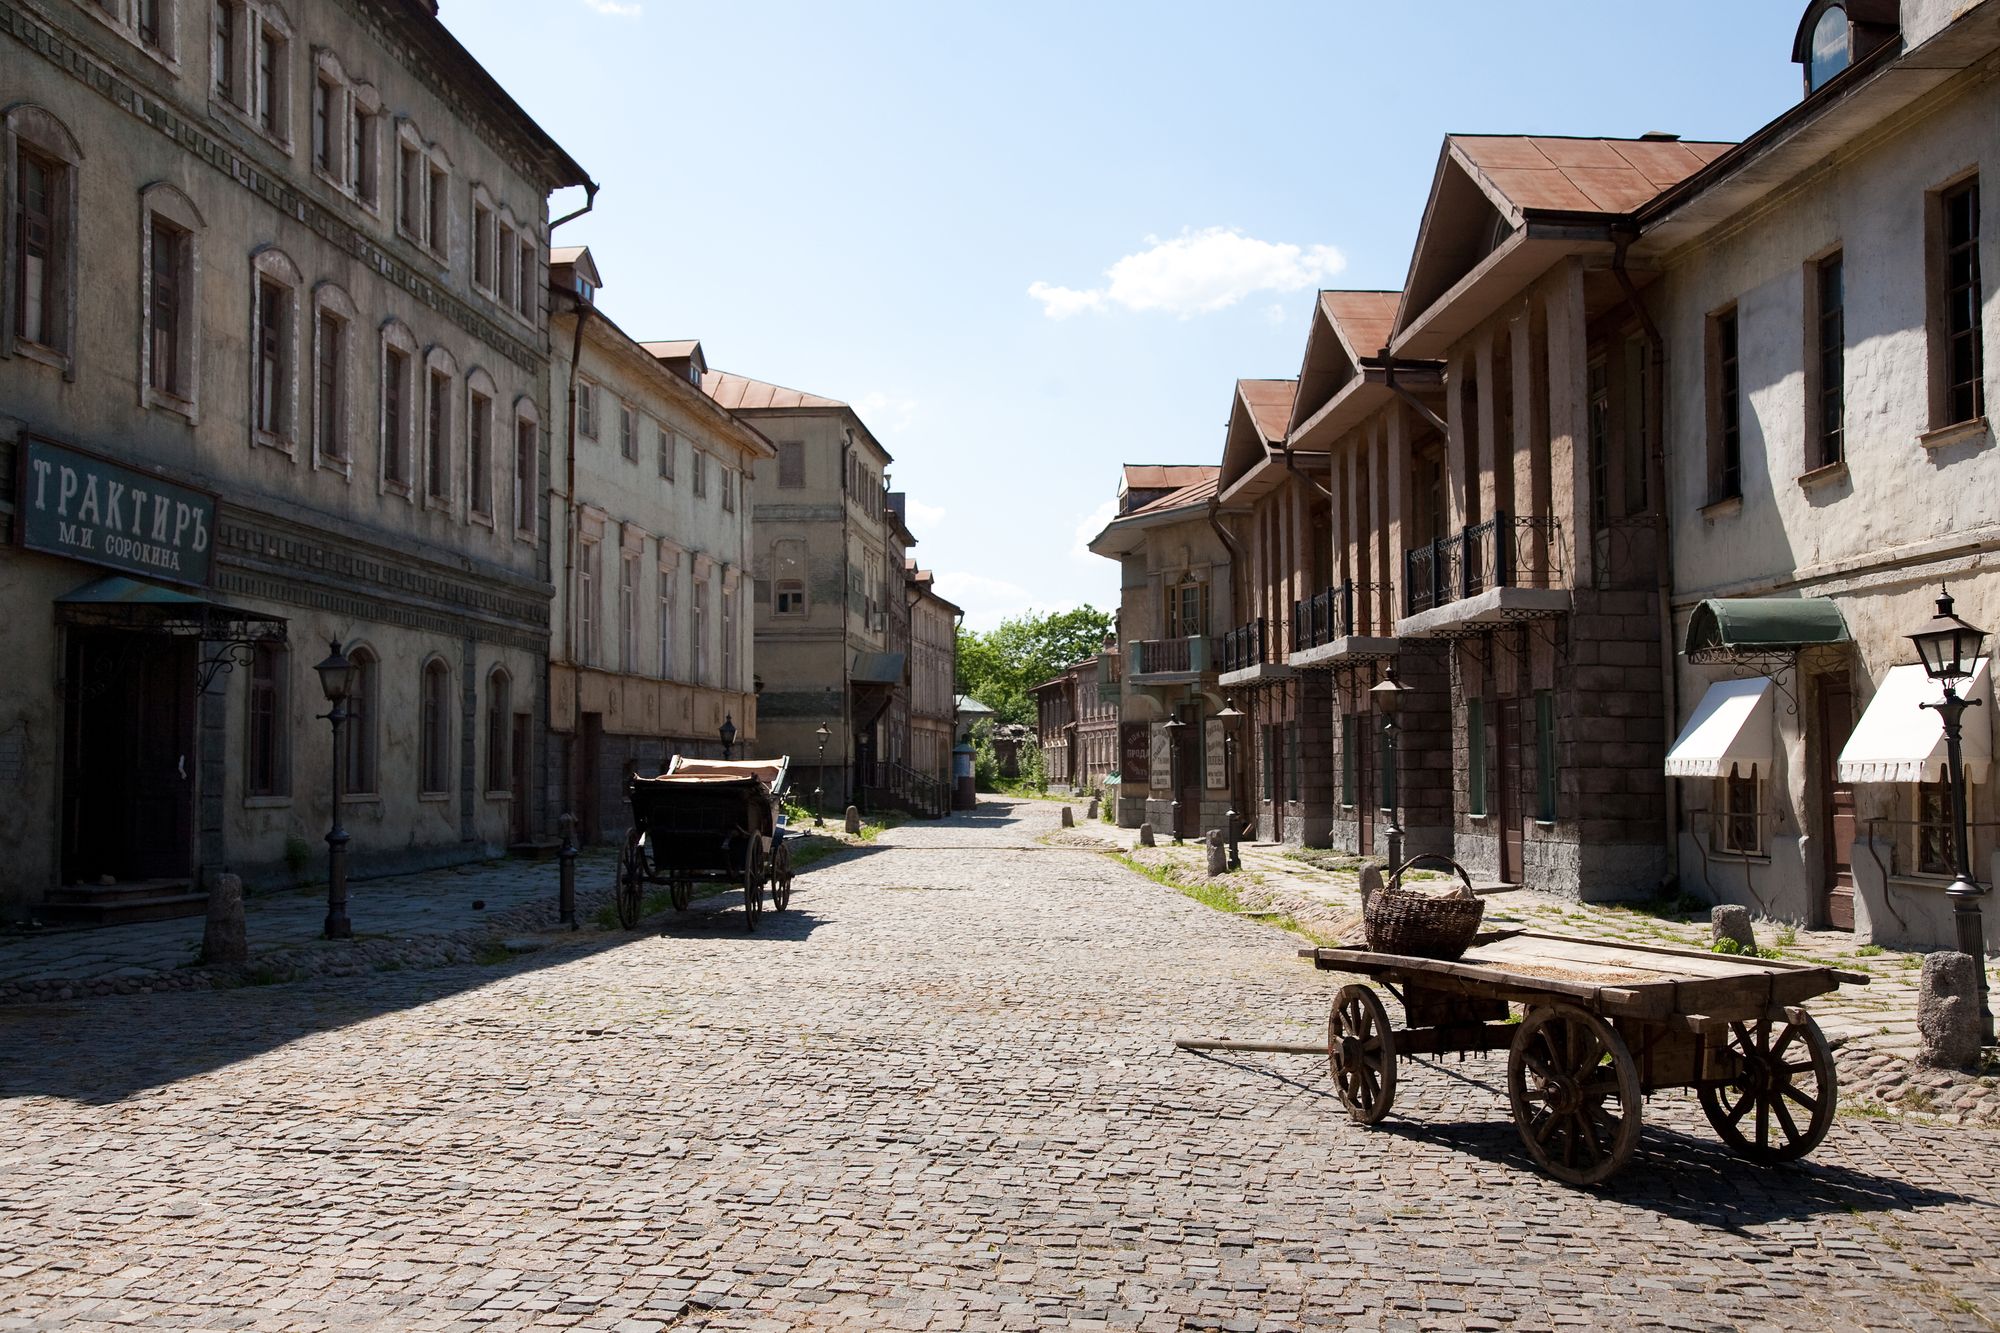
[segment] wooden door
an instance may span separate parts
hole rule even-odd
[[[600,794],[603,725],[600,713],[584,713],[580,720],[575,787],[578,842],[584,846],[604,840]],[[619,790],[613,798],[622,805],[625,793]]]
[[[1185,838],[1198,836],[1201,828],[1201,799],[1203,787],[1201,764],[1203,752],[1201,715],[1199,708],[1185,705],[1180,708],[1180,720],[1184,725],[1178,733],[1179,754],[1177,760],[1179,787],[1174,796],[1180,805],[1180,817],[1174,835]]]
[[[529,804],[532,722],[531,714],[515,713],[512,717],[510,774],[512,802],[510,818],[510,838],[516,845],[530,841],[532,830]]]
[[[72,636],[68,658],[63,878],[70,882],[93,882],[106,874],[120,880],[179,878],[191,875],[196,761],[194,746],[195,682],[193,645],[163,637],[79,632]]]
[[[1847,676],[1824,677],[1820,685],[1818,711],[1821,803],[1818,834],[1823,841],[1823,896],[1820,915],[1822,923],[1834,929],[1852,930],[1854,926],[1852,852],[1856,823],[1853,786],[1838,781],[1838,756],[1845,747],[1853,727],[1853,689]]]
[[[162,639],[149,642],[138,658],[140,666],[131,696],[134,708],[128,724],[132,733],[131,806],[133,845],[129,854],[127,874],[136,879],[175,878],[191,875],[196,757],[194,745],[195,687],[194,644],[183,640]]]
[[[1521,700],[1517,698],[1498,699],[1498,818],[1500,838],[1498,875],[1502,883],[1523,883],[1524,824],[1522,743]]]

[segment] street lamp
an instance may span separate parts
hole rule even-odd
[[[1234,761],[1234,733],[1237,722],[1248,716],[1234,707],[1233,700],[1225,700],[1225,707],[1214,716],[1224,725],[1225,779],[1229,796],[1229,808],[1226,814],[1228,849],[1228,866],[1230,870],[1240,869],[1239,835],[1241,816],[1235,808],[1236,782],[1236,767]]]
[[[1392,871],[1403,864],[1403,831],[1398,822],[1399,778],[1396,743],[1397,724],[1396,719],[1409,688],[1400,684],[1393,663],[1387,666],[1383,679],[1370,689],[1370,696],[1383,718],[1385,784],[1389,800],[1389,822],[1386,832],[1388,840],[1388,858]]]
[[[1180,732],[1187,726],[1177,718],[1170,717],[1162,726],[1169,744],[1170,815],[1173,839],[1176,844],[1181,843],[1181,812],[1179,772],[1180,754]]]
[[[329,850],[328,907],[323,933],[328,940],[352,939],[352,930],[347,911],[347,848],[349,837],[341,822],[345,757],[341,729],[349,716],[345,703],[352,685],[353,663],[342,651],[338,640],[330,643],[331,654],[315,667],[330,709],[322,718],[330,722],[332,737],[332,781],[331,828],[325,839]]]
[[[831,734],[828,726],[823,721],[815,732],[818,744],[818,754],[815,773],[814,806],[814,823],[816,827],[823,826],[823,790],[824,754]]]
[[[1968,834],[1968,794],[1961,747],[1963,711],[1982,701],[1960,697],[1957,686],[1972,675],[1986,634],[1953,614],[1953,598],[1943,589],[1935,615],[1924,630],[1908,636],[1916,647],[1927,676],[1942,686],[1942,701],[1919,706],[1937,710],[1947,744],[1947,765],[1953,812],[1953,844],[1956,878],[1946,891],[1953,908],[1958,948],[1972,958],[1978,980],[1982,1046],[1995,1043],[1995,1025],[1988,995],[1980,898],[1986,891],[1972,878],[1970,841]]]
[[[732,715],[726,714],[719,732],[719,736],[723,749],[723,756],[725,760],[732,758],[733,746],[737,732]]]

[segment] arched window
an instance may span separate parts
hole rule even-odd
[[[407,326],[392,317],[381,325],[380,484],[381,491],[410,499],[420,399],[418,393],[417,342]]]
[[[4,293],[6,306],[4,323],[0,323],[0,354],[40,361],[74,379],[78,180],[83,154],[65,125],[42,107],[17,103],[4,112],[5,182],[0,197],[6,199]]]
[[[426,507],[450,509],[452,502],[453,430],[452,402],[458,369],[450,353],[440,347],[432,347],[425,359],[424,473],[423,490]]]
[[[188,196],[171,184],[157,181],[140,191],[141,305],[146,324],[145,335],[139,340],[141,404],[175,412],[194,424],[198,419],[200,305],[196,285],[204,220]]]
[[[488,797],[508,794],[511,788],[511,776],[509,758],[509,730],[511,719],[510,676],[503,667],[495,666],[488,675],[487,686],[486,748],[485,763],[485,789]]]
[[[1821,12],[1812,30],[1808,55],[1807,70],[1809,91],[1816,91],[1849,66],[1852,56],[1848,16],[1844,6],[1831,5]]]
[[[494,527],[493,498],[495,404],[498,394],[493,378],[482,368],[474,367],[466,376],[466,495],[468,516],[472,522]]]
[[[352,665],[349,694],[346,703],[348,718],[344,725],[346,758],[346,792],[355,796],[379,795],[379,774],[377,758],[378,671],[379,659],[372,649],[362,646],[347,648],[347,655]]]
[[[353,412],[355,376],[352,332],[357,320],[357,310],[346,292],[335,283],[323,282],[314,288],[312,331],[313,372],[312,377],[313,408],[312,435],[314,465],[352,477],[351,431]]]
[[[512,508],[516,538],[532,543],[536,540],[540,502],[539,471],[539,432],[538,415],[532,400],[524,395],[516,399],[513,438],[513,487]]]
[[[428,796],[445,796],[451,791],[450,748],[451,735],[450,670],[442,658],[433,656],[424,663],[421,685],[421,721],[419,759],[419,783],[421,794]]]
[[[302,278],[298,267],[281,251],[267,245],[252,255],[251,402],[252,443],[296,455],[297,438],[299,300]]]

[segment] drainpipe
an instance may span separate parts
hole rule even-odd
[[[1442,436],[1449,437],[1450,431],[1448,423],[1412,393],[1396,381],[1396,362],[1387,353],[1386,348],[1383,354],[1384,385],[1391,393],[1408,406]]]
[[[1334,499],[1333,493],[1315,478],[1302,471],[1296,464],[1293,447],[1288,438],[1281,446],[1286,468],[1292,474],[1309,485],[1324,498],[1330,501]]]
[[[576,562],[579,549],[577,520],[579,511],[576,494],[576,440],[577,384],[584,328],[592,307],[579,297],[571,296],[571,312],[575,320],[566,396],[564,514],[565,518],[563,658],[575,670]],[[573,751],[564,767],[564,808],[573,812],[576,802],[576,759]],[[576,728],[581,727],[580,712],[572,712],[572,747],[577,744]]]
[[[1679,688],[1671,596],[1673,585],[1673,549],[1665,461],[1664,378],[1664,341],[1625,265],[1629,246],[1638,237],[1636,228],[1626,225],[1613,228],[1614,250],[1610,269],[1649,347],[1650,391],[1646,409],[1656,427],[1653,448],[1647,462],[1650,490],[1655,499],[1659,637],[1663,694],[1666,704],[1664,720],[1664,744],[1670,749],[1676,736],[1679,713]],[[1680,860],[1678,841],[1681,823],[1682,793],[1679,779],[1668,777],[1669,793],[1662,812],[1668,861],[1667,882],[1678,889]]]

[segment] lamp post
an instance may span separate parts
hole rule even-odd
[[[1234,760],[1234,733],[1237,722],[1247,716],[1241,711],[1234,708],[1233,700],[1225,700],[1225,708],[1216,714],[1216,720],[1224,724],[1225,777],[1229,798],[1229,808],[1226,813],[1228,865],[1230,870],[1241,869],[1239,846],[1240,815],[1235,806],[1236,784],[1236,768]]]
[[[1987,891],[1973,879],[1968,824],[1968,793],[1962,757],[1962,716],[1966,708],[1981,705],[1979,700],[1962,698],[1956,687],[1972,675],[1986,634],[1955,615],[1949,590],[1942,590],[1935,615],[1923,630],[1908,636],[1916,647],[1928,678],[1942,685],[1942,699],[1939,703],[1919,705],[1937,710],[1947,745],[1947,775],[1952,797],[1955,881],[1945,890],[1953,909],[1958,949],[1972,957],[1978,981],[1982,1045],[1994,1045],[1996,1033],[1986,978],[1982,915],[1979,900]]]
[[[719,731],[719,736],[723,749],[723,758],[727,760],[733,757],[733,747],[737,731],[731,715],[727,713]]]
[[[323,930],[324,938],[331,940],[352,939],[352,930],[347,911],[347,851],[349,836],[341,822],[345,754],[341,730],[349,715],[345,706],[351,687],[353,664],[343,653],[339,641],[330,642],[330,655],[315,667],[330,709],[322,718],[330,722],[332,737],[331,828],[325,839],[329,850],[328,908]]]
[[[814,823],[816,827],[823,826],[823,783],[825,750],[831,734],[828,726],[823,721],[815,732],[818,744],[818,754],[815,772],[814,805]]]
[[[1409,687],[1400,684],[1392,662],[1386,669],[1384,678],[1370,690],[1372,700],[1383,717],[1385,784],[1387,789],[1389,822],[1386,832],[1388,843],[1388,858],[1392,871],[1403,864],[1403,842],[1404,830],[1400,827],[1398,815],[1400,777],[1397,761],[1397,716]]]
[[[1170,816],[1174,844],[1181,844],[1181,811],[1179,775],[1180,761],[1180,732],[1187,726],[1177,718],[1171,718],[1161,726],[1166,734],[1169,746]]]

